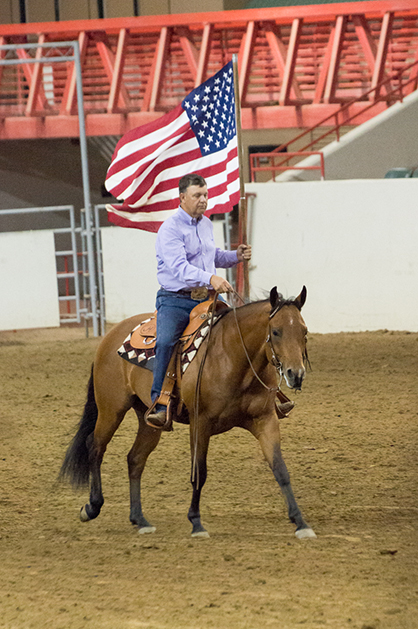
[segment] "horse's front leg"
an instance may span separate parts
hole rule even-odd
[[[190,426],[191,464],[191,482],[193,489],[192,499],[188,514],[188,518],[193,527],[191,537],[209,538],[209,534],[203,526],[201,522],[200,509],[200,496],[207,477],[207,454],[209,442],[209,436],[203,430],[199,430],[197,426],[191,421]]]
[[[265,457],[279,485],[288,507],[288,514],[290,521],[296,525],[296,530],[295,535],[300,539],[317,537],[312,529],[304,520],[301,512],[296,500],[291,486],[289,474],[281,452],[280,439],[280,429],[279,422],[276,417],[268,418],[251,422],[246,428],[259,440],[262,449]]]

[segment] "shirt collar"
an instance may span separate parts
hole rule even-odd
[[[178,209],[177,215],[181,221],[188,225],[193,225],[193,226],[197,225],[200,221],[202,217],[198,219],[191,217],[180,205]]]

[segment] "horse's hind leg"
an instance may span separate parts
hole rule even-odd
[[[246,427],[259,441],[265,457],[279,485],[288,507],[288,514],[290,521],[296,525],[296,530],[295,535],[300,539],[317,537],[309,525],[305,522],[299,507],[296,501],[291,485],[288,471],[282,455],[280,444],[280,431],[278,419],[274,417],[252,423]]]
[[[155,527],[150,524],[144,516],[142,511],[141,496],[141,478],[148,457],[157,445],[161,436],[161,431],[148,426],[144,422],[143,418],[146,408],[138,399],[134,407],[139,423],[137,435],[134,443],[127,457],[130,486],[130,520],[133,525],[138,527],[139,534],[155,532]]]
[[[89,502],[80,510],[80,519],[84,522],[94,519],[98,516],[104,503],[101,480],[101,465],[107,446],[123,419],[129,407],[116,412],[109,408],[104,411],[99,410],[97,422],[94,432],[87,438],[87,444],[89,455],[90,481],[90,495]]]

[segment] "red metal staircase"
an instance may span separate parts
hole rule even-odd
[[[257,181],[257,172],[267,172],[273,180],[279,172],[286,170],[297,170],[296,164],[308,156],[317,154],[319,158],[319,165],[315,166],[309,165],[302,167],[307,170],[321,170],[321,179],[325,179],[324,164],[324,156],[321,149],[335,140],[339,142],[342,135],[355,126],[364,122],[397,102],[402,102],[405,96],[418,89],[418,60],[402,68],[396,74],[386,78],[368,91],[360,98],[341,104],[340,108],[311,127],[303,131],[270,153],[254,153],[250,155],[250,181]]]
[[[24,58],[38,54],[18,47],[27,42],[56,42],[58,47],[49,49],[49,56],[58,55],[60,42],[78,39],[81,51],[83,87],[87,135],[119,135],[170,110],[192,89],[225,64],[234,53],[239,53],[240,81],[243,127],[249,129],[291,127],[310,127],[339,109],[342,103],[362,98],[379,99],[381,107],[385,107],[385,99],[393,101],[393,91],[390,79],[402,68],[418,61],[418,0],[380,1],[162,16],[0,26],[0,45],[16,44],[16,50],[0,49],[0,59]],[[78,136],[74,64],[43,63],[42,72],[36,70],[34,65],[0,66],[0,139]],[[409,78],[417,77],[417,64],[411,66]],[[349,113],[355,113],[355,104]]]

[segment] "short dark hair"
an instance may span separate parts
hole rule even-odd
[[[201,175],[195,174],[187,174],[180,179],[179,184],[179,193],[185,193],[188,187],[194,185],[201,187],[207,185],[205,179]]]

